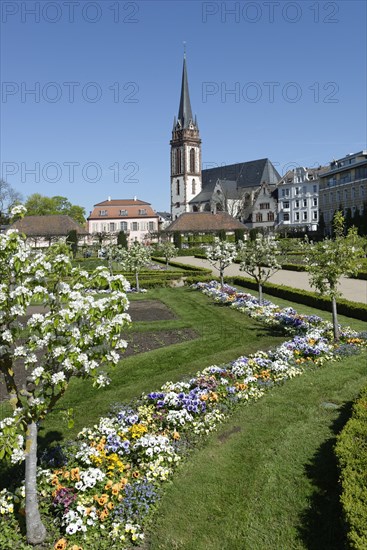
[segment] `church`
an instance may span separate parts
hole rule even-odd
[[[256,227],[263,228],[273,228],[277,218],[277,184],[281,177],[271,162],[268,158],[228,165],[202,170],[202,161],[201,140],[197,118],[193,116],[190,99],[186,58],[184,53],[180,101],[177,119],[175,116],[172,131],[170,172],[171,214],[173,222],[186,213],[209,213],[216,214],[225,213],[239,221],[249,229]]]

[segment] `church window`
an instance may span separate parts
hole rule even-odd
[[[263,218],[262,213],[257,213],[256,216],[256,222],[262,222],[263,220]]]
[[[196,195],[196,186],[195,179],[193,179],[192,182],[192,194]]]
[[[180,193],[180,183],[178,179],[176,182],[176,194],[179,195]]]
[[[267,220],[270,221],[274,221],[274,213],[272,212],[268,212],[267,215]]]
[[[195,173],[195,152],[194,148],[191,148],[190,153],[190,171],[191,173]]]
[[[260,203],[260,209],[262,210],[266,209],[264,210],[268,210],[270,207],[270,203]]]
[[[178,149],[176,151],[176,173],[179,174],[181,173],[181,151],[182,150]]]

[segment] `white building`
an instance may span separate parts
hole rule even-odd
[[[110,199],[96,204],[88,219],[88,230],[90,234],[97,236],[97,234],[105,234],[114,238],[121,230],[126,234],[129,244],[135,241],[143,242],[148,244],[152,240],[152,235],[158,231],[158,223],[159,217],[156,212],[152,209],[151,204],[133,197],[133,199]]]
[[[314,169],[299,167],[292,170],[288,171],[278,184],[278,229],[287,228],[297,231],[317,231],[319,220],[319,173],[324,169],[321,167]]]

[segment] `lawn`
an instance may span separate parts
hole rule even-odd
[[[274,549],[342,549],[342,533],[339,516],[337,473],[332,448],[335,436],[347,419],[351,403],[367,380],[367,354],[345,358],[342,362],[328,364],[273,389],[258,402],[238,407],[235,412],[182,466],[166,489],[161,505],[154,519],[154,528],[146,547],[152,550],[191,549]],[[131,295],[130,300],[157,299],[167,305],[175,315],[174,319],[134,323],[131,333],[148,334],[152,331],[164,333],[171,329],[195,331],[196,338],[146,353],[136,354],[122,359],[118,367],[111,371],[112,385],[101,390],[94,390],[90,384],[80,380],[73,381],[59,405],[43,424],[40,431],[40,444],[45,447],[52,441],[60,441],[72,438],[84,427],[96,423],[101,415],[106,415],[114,403],[129,402],[143,393],[155,390],[168,380],[179,381],[210,365],[219,365],[249,353],[276,347],[288,337],[228,307],[216,304],[202,294],[185,288],[163,289],[150,290],[146,295]],[[366,330],[366,323],[340,316],[340,322],[359,330]],[[281,305],[291,305],[300,312],[317,314],[326,318],[325,312],[281,301]],[[66,427],[65,412],[73,408],[74,424],[72,430]],[[8,406],[3,405],[4,416]]]

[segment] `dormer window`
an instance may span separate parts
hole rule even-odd
[[[127,216],[128,214],[127,210],[121,209],[120,212],[120,216]]]
[[[100,210],[99,213],[100,216],[106,216],[108,215],[107,210]]]
[[[147,215],[147,210],[145,209],[139,209],[139,215]]]

